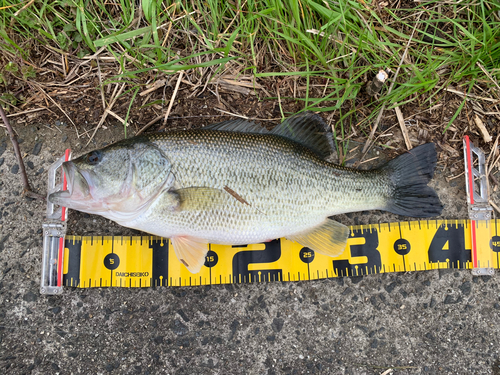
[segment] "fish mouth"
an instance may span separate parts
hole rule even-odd
[[[90,192],[89,184],[83,173],[79,171],[72,161],[68,161],[63,163],[62,167],[66,177],[67,185],[67,190],[59,191],[49,195],[48,199],[51,203],[73,209],[84,211],[90,207],[92,199]]]

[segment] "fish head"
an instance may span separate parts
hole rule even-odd
[[[138,138],[119,142],[104,148],[92,151],[73,160],[64,162],[62,166],[68,185],[67,190],[54,193],[49,196],[49,201],[55,204],[84,212],[101,215],[116,221],[127,221],[141,214],[144,210],[164,189],[168,189],[174,182],[174,178],[171,172],[171,165],[167,158],[161,150],[144,139]]]

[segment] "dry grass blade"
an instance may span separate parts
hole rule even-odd
[[[125,120],[115,113],[110,110],[106,109],[106,112],[110,115],[114,117],[123,124],[128,127],[129,125],[129,123],[125,121]]]
[[[489,204],[499,213],[500,213],[500,209],[491,198],[489,201]]]
[[[166,82],[166,80],[162,79],[154,82],[150,87],[143,91],[138,94],[142,97],[160,88],[165,86]]]
[[[111,110],[114,105],[116,101],[123,91],[127,83],[123,83],[117,93],[116,90],[118,86],[118,83],[115,87],[115,91],[111,101],[107,108],[105,110],[101,119],[95,129],[92,135],[89,140],[86,144],[87,147],[94,137],[97,131],[104,122],[108,114]]]
[[[456,94],[469,100],[472,99],[476,99],[491,102],[495,103],[499,103],[500,102],[499,100],[485,97],[478,96],[473,94],[469,94],[450,88],[443,88],[443,90]]]
[[[498,83],[490,74],[483,66],[478,60],[476,63],[485,74],[497,88],[499,91],[499,95],[500,93],[500,87]]]
[[[475,114],[473,119],[481,134],[485,143],[488,143],[492,141],[492,138],[485,126],[483,122],[477,114]]]
[[[47,108],[43,107],[41,108],[37,108],[20,112],[8,115],[6,116],[9,117],[16,117],[22,115],[31,113],[46,110],[51,111]]]
[[[139,135],[145,131],[151,126],[162,118],[164,118],[164,120],[163,124],[160,128],[159,130],[165,129],[165,125],[171,110],[178,90],[181,82],[182,82],[182,79],[184,71],[180,71],[178,80],[177,81],[173,94],[170,100],[169,106],[165,115],[162,115],[158,116],[152,120],[148,123],[135,134]]]
[[[416,30],[416,26],[415,26],[409,39],[406,46],[397,69],[394,76],[391,84],[388,90],[387,95],[391,93],[404,60],[406,57],[407,52]],[[380,111],[376,121],[362,151],[365,155],[371,145],[374,136],[383,113],[385,109],[385,102]],[[417,19],[416,24],[417,26],[420,15]]]
[[[408,150],[412,150],[412,145],[409,136],[407,128],[405,124],[403,115],[399,106],[397,106],[393,109],[395,109],[396,115],[401,129],[406,146]]]
[[[58,107],[58,108],[75,127],[76,129],[76,125],[71,118],[53,98],[44,91],[42,87],[38,84],[36,84],[37,88],[54,104]]]
[[[250,119],[249,118],[245,116],[234,113],[233,113],[226,111],[223,110],[218,108],[213,108],[216,110],[225,114],[236,117],[242,118],[246,120]]]
[[[165,128],[167,120],[172,108],[175,101],[176,96],[180,86],[181,81],[182,83],[182,78],[184,74],[184,70],[181,70],[179,74],[178,81],[177,79],[176,85],[168,106],[167,111],[164,118],[162,127],[160,129],[161,131],[164,127]]]

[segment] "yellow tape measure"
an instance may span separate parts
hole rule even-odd
[[[215,284],[314,280],[327,278],[393,272],[419,271],[448,268],[471,269],[471,220],[428,220],[405,222],[352,226],[346,249],[341,256],[333,258],[319,254],[294,242],[282,239],[264,243],[242,246],[210,245],[205,264],[197,275],[190,273],[175,255],[168,240],[153,236],[131,237],[67,236],[65,242],[64,271],[63,285],[83,288],[100,287],[194,286]],[[476,221],[476,229],[478,257],[478,267],[499,268],[500,239],[497,220],[485,221]]]

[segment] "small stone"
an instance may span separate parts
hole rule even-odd
[[[363,280],[363,276],[354,276],[350,277],[351,282],[354,284],[356,284],[362,281]]]
[[[67,135],[63,135],[62,138],[62,142],[66,142],[68,138],[68,136]]]
[[[433,297],[432,297],[429,305],[431,309],[432,308],[435,306],[436,306],[437,302],[435,298]]]
[[[274,318],[272,323],[271,326],[274,332],[280,332],[282,329],[284,325],[284,320],[280,318]]]
[[[52,308],[51,311],[55,314],[56,314],[60,313],[62,309],[60,308],[62,307],[57,307],[59,306]]]
[[[7,145],[6,141],[4,141],[0,143],[0,156],[6,151]]]
[[[5,159],[4,158],[0,158],[0,166],[2,166],[4,162]]]
[[[62,123],[58,120],[56,120],[55,123],[56,126],[60,126],[61,124]]]
[[[154,336],[153,342],[154,340],[155,344],[159,345],[163,343],[164,337],[162,336],[156,336],[155,338]]]
[[[464,295],[468,296],[471,292],[471,285],[470,281],[465,281],[459,288]]]
[[[11,169],[11,173],[13,174],[17,174],[19,171],[19,166],[18,164],[14,164]]]
[[[389,284],[390,285],[385,286],[385,290],[389,293],[390,293],[396,288],[397,284],[397,282],[393,282]]]
[[[448,295],[445,297],[444,304],[454,304],[458,302],[459,302],[459,298],[455,299],[454,299],[452,295]]]
[[[38,297],[36,294],[30,291],[23,296],[23,300],[27,302],[36,302]]]
[[[32,153],[32,154],[36,156],[40,153],[42,146],[42,142],[37,142],[34,147]]]
[[[33,170],[34,169],[34,165],[32,161],[27,161],[26,164],[29,168]]]
[[[180,320],[176,319],[171,327],[172,331],[176,334],[180,336],[186,335],[188,332],[188,327],[181,322]]]
[[[184,321],[185,322],[189,322],[190,320],[182,309],[179,309],[177,312],[181,317]]]

